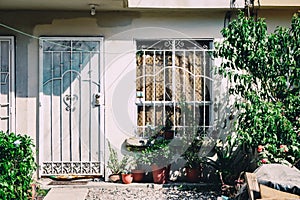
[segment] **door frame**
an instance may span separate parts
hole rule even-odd
[[[9,98],[8,102],[9,110],[9,123],[8,132],[15,132],[16,130],[16,106],[15,79],[15,36],[0,36],[0,41],[9,41],[9,86]]]
[[[38,132],[37,141],[38,139],[37,146],[38,161],[39,167],[38,172],[38,176],[40,179],[42,175],[42,169],[43,155],[44,151],[43,146],[44,146],[42,136],[43,138],[44,133],[42,128],[44,123],[43,114],[43,104],[42,100],[43,94],[43,42],[46,40],[72,40],[95,41],[100,41],[100,54],[99,67],[100,73],[98,82],[100,86],[101,99],[99,116],[100,118],[100,137],[101,135],[100,142],[100,152],[103,158],[100,162],[101,170],[100,175],[105,175],[105,159],[106,161],[105,148],[106,150],[105,141],[106,136],[105,131],[105,89],[104,91],[105,85],[105,78],[104,55],[104,36],[69,36],[71,37],[65,36],[60,37],[58,36],[44,36],[39,38],[39,87],[39,110],[38,108],[39,122]]]

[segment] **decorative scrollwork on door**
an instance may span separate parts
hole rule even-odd
[[[63,98],[63,100],[66,106],[66,111],[70,111],[72,112],[76,109],[75,106],[77,104],[78,100],[78,96],[74,94],[72,95],[65,95]]]

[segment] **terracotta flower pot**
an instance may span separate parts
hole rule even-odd
[[[122,182],[125,184],[128,184],[132,183],[133,179],[133,175],[131,174],[121,174],[122,178]]]
[[[110,175],[109,176],[109,180],[112,182],[117,182],[121,180],[119,179],[121,179],[119,174],[112,174]]]
[[[153,178],[153,182],[159,184],[163,184],[167,182],[169,178],[170,166],[169,164],[167,167],[160,167],[156,165],[152,165],[152,172]]]
[[[199,167],[192,168],[186,167],[186,173],[187,181],[190,182],[199,182],[200,178],[200,171]]]
[[[165,131],[163,135],[165,137],[163,138],[169,140],[174,138],[174,131]]]
[[[145,171],[143,170],[136,169],[132,171],[133,179],[134,182],[141,182],[144,176]]]

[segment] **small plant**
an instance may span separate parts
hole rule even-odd
[[[143,156],[142,158],[142,162],[150,165],[155,164],[159,166],[166,166],[169,164],[170,164],[172,156],[171,153],[169,143],[169,141],[162,138],[158,138],[156,139],[152,139],[150,142],[149,146],[142,151],[141,155]]]
[[[202,161],[202,160],[199,155],[200,150],[201,146],[201,141],[196,139],[195,140],[191,142],[191,143],[187,148],[185,152],[183,153],[183,157],[186,161],[186,162],[185,166],[191,168],[199,168],[200,164]]]
[[[258,155],[257,160],[258,165],[260,165],[270,163],[278,163],[285,164],[291,166],[291,163],[288,162],[288,160],[294,160],[295,158],[291,157],[293,156],[288,153],[294,148],[298,148],[296,147],[291,145],[289,146],[282,144],[278,146],[275,144],[268,144],[264,145],[259,145],[257,148]]]
[[[40,186],[40,184],[35,184],[35,191],[34,198],[37,200],[42,199],[46,196],[50,189],[42,189]]]
[[[12,133],[6,133],[2,131],[0,133],[0,199],[17,199],[24,200],[31,196],[28,191],[31,191],[32,177],[35,170],[36,166],[34,159],[33,147],[34,147],[32,140],[29,136]]]
[[[107,166],[111,171],[112,174],[120,174],[125,171],[128,170],[129,165],[131,161],[130,158],[130,156],[128,155],[123,156],[121,160],[120,161],[117,153],[115,149],[111,146],[110,142],[108,142],[109,152],[110,152],[108,162],[108,166]]]
[[[186,128],[185,127],[185,132],[182,136],[182,148],[183,152],[182,156],[186,161],[186,162],[185,166],[189,168],[199,168],[201,162],[200,153],[201,146],[203,142],[204,129],[201,127],[199,127],[199,123],[198,120],[200,119],[195,118],[194,107],[190,105],[184,101],[182,101],[179,105],[180,110],[185,119],[187,124],[190,126]]]
[[[127,169],[123,169],[125,170],[122,170],[121,174],[132,174],[131,170]]]
[[[243,145],[238,143],[238,141],[235,137],[229,136],[228,136],[225,141],[221,140],[218,140],[213,150],[216,154],[216,158],[215,159],[206,157],[207,164],[211,165],[222,177],[222,181],[227,182],[225,183],[233,185],[235,180],[236,180],[241,172],[246,170],[250,165],[253,160],[252,153],[247,151],[243,148]]]
[[[132,157],[133,155],[133,164],[136,169],[139,169],[144,168],[142,167],[149,164],[149,161],[146,154],[144,152],[140,151],[134,151]]]
[[[203,158],[206,162],[206,164],[211,166],[215,169],[221,185],[221,189],[223,194],[227,196],[234,196],[237,191],[238,184],[242,183],[240,177],[243,172],[248,171],[252,171],[251,167],[252,167],[254,159],[253,152],[245,148],[245,145],[239,143],[239,140],[235,137],[229,136],[224,140],[219,139],[213,149],[216,156],[212,157],[207,157]]]

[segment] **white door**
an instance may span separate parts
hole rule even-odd
[[[10,36],[0,36],[0,131],[7,132],[15,132],[15,95],[14,90],[15,92],[14,85],[14,37]]]
[[[80,37],[73,38],[67,37],[62,38],[53,37],[49,38],[41,38],[40,43],[40,131],[39,146],[40,164],[40,176],[69,174],[86,175],[103,175],[104,162],[103,102],[104,96],[102,80],[102,47],[103,39],[99,37],[86,38]]]

